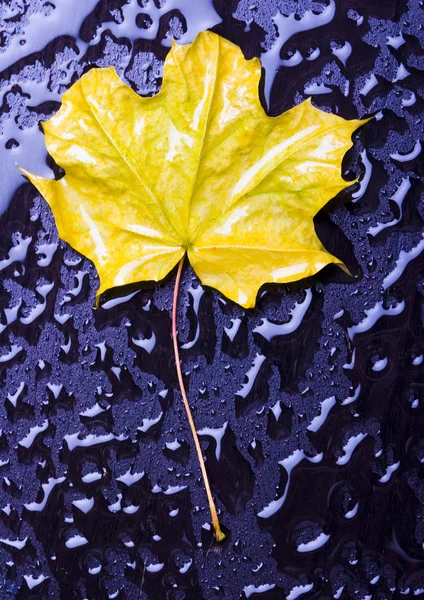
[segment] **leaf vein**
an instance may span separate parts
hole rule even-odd
[[[153,191],[150,182],[143,172],[140,174],[138,169],[133,165],[119,145],[107,131],[96,113],[93,106],[89,102],[84,90],[82,82],[83,79],[80,80],[80,87],[84,101],[85,101],[90,111],[98,125],[108,140],[117,152],[129,169],[132,172],[151,198],[161,209],[167,221],[176,234],[179,240],[180,236],[175,228],[168,215],[163,204]]]

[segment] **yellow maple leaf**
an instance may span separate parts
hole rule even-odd
[[[312,275],[329,263],[342,263],[322,246],[314,230],[313,217],[338,192],[350,185],[341,178],[341,161],[351,142],[351,135],[364,121],[344,119],[317,109],[308,100],[275,118],[267,117],[260,103],[257,89],[262,69],[258,59],[246,60],[238,47],[213,33],[205,32],[198,35],[192,44],[181,46],[174,44],[165,61],[163,84],[160,93],[150,98],[142,98],[121,81],[113,67],[90,70],[63,95],[62,105],[57,114],[43,125],[48,151],[67,174],[61,180],[53,181],[25,172],[53,209],[60,237],[94,262],[100,278],[98,296],[106,289],[134,282],[163,279],[185,253],[202,283],[213,287],[244,307],[254,306],[258,289],[266,282],[289,282]]]
[[[63,95],[62,105],[57,114],[43,125],[48,151],[67,174],[57,182],[23,171],[46,199],[53,210],[60,237],[94,262],[101,280],[97,298],[108,288],[145,280],[161,280],[179,263],[174,293],[173,314],[173,339],[178,379],[200,463],[217,540],[223,538],[181,372],[176,329],[176,304],[183,262],[186,254],[200,280],[245,307],[254,307],[258,290],[265,282],[288,282],[312,275],[331,262],[344,266],[341,261],[326,251],[316,235],[312,217],[341,190],[351,185],[341,178],[341,160],[351,144],[351,133],[366,121],[344,119],[317,109],[308,100],[275,118],[267,117],[257,96],[261,69],[259,59],[246,60],[238,47],[210,31],[199,34],[191,45],[173,45],[165,61],[163,86],[155,97],[142,98],[120,80],[113,67],[90,70]]]

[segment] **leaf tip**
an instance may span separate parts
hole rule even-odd
[[[21,172],[31,183],[35,185],[35,181],[38,181],[44,179],[28,171],[24,168],[17,164],[16,165],[17,167]]]
[[[373,115],[370,117],[368,117],[364,119],[358,119],[349,121],[352,123],[353,130],[352,133],[368,123],[369,122],[375,118]]]
[[[355,279],[359,278],[358,277],[358,275],[356,275],[352,274],[352,273],[343,261],[336,260],[334,264],[335,264],[344,272],[349,276]]]

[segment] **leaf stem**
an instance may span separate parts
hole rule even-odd
[[[180,361],[177,333],[177,307],[181,276],[185,256],[184,254],[179,263],[174,288],[172,312],[172,332],[174,353],[177,373],[179,384],[183,402],[189,423],[197,454],[203,479],[211,515],[215,538],[219,543],[225,539],[225,535],[221,530],[218,516],[211,490],[202,452],[195,425],[188,400],[183,380]]]

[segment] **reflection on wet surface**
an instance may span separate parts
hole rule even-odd
[[[0,62],[2,185],[0,332],[1,428],[0,445],[1,598],[138,598],[190,599],[211,598],[390,598],[419,596],[424,588],[423,468],[424,456],[423,404],[424,342],[422,331],[424,282],[422,219],[422,95],[417,91],[421,75],[422,38],[420,5],[413,0],[403,12],[391,1],[372,7],[357,0],[324,3],[304,2],[295,17],[296,3],[241,0],[192,3],[180,0],[115,0],[81,3],[10,1],[0,6]],[[316,277],[291,286],[265,286],[255,310],[245,311],[199,283],[188,266],[184,274],[179,321],[183,364],[198,429],[228,540],[220,547],[213,543],[207,505],[182,405],[177,393],[170,333],[170,308],[173,278],[156,287],[125,288],[93,312],[98,279],[92,265],[59,240],[49,208],[15,169],[15,162],[48,177],[61,172],[47,157],[38,123],[58,110],[61,95],[89,66],[113,66],[139,94],[153,94],[159,89],[162,65],[172,35],[185,42],[207,26],[240,45],[247,56],[261,56],[265,69],[263,100],[276,115],[311,94],[315,105],[349,118],[377,115],[359,136],[343,167],[347,178],[361,177],[352,195],[344,194],[316,217],[316,229],[327,249],[341,255],[356,279],[329,268]]]

